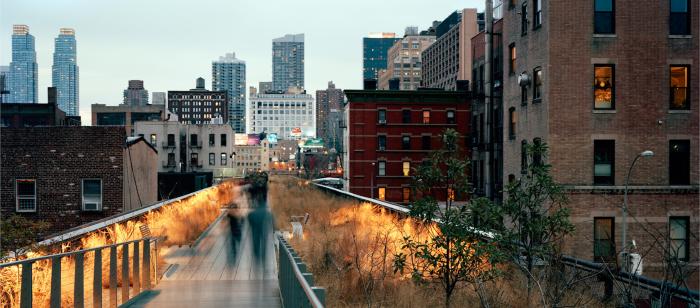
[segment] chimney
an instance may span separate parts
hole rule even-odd
[[[56,87],[48,87],[48,104],[52,104],[55,105],[56,103],[57,90]]]

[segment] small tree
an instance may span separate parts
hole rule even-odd
[[[485,199],[474,199],[466,205],[459,206],[455,204],[455,200],[465,200],[470,190],[468,171],[469,163],[459,146],[459,140],[463,140],[455,130],[447,129],[442,136],[443,144],[442,148],[430,154],[428,162],[414,169],[413,184],[414,192],[421,197],[413,203],[410,210],[410,216],[424,224],[429,234],[428,239],[422,240],[405,237],[403,248],[408,254],[400,252],[395,255],[394,270],[403,272],[406,267],[410,268],[412,276],[416,281],[440,282],[445,294],[445,306],[449,308],[454,290],[463,282],[469,283],[474,287],[484,306],[488,306],[483,286],[484,282],[493,279],[498,273],[494,266],[498,261],[500,255],[494,245],[484,242],[482,230],[477,229],[476,222],[490,216],[485,214],[477,220],[476,213],[483,213],[480,209],[491,203]],[[440,196],[447,200],[443,203],[437,201]],[[481,225],[496,225],[487,222]]]
[[[507,184],[507,197],[504,201],[502,208],[506,224],[505,230],[499,234],[501,246],[512,258],[513,262],[525,277],[529,303],[533,283],[537,285],[540,290],[542,305],[547,306],[546,293],[543,288],[542,283],[545,279],[547,271],[536,271],[536,265],[540,265],[550,269],[554,268],[561,255],[561,239],[574,231],[574,227],[569,220],[569,209],[564,207],[568,200],[564,192],[563,187],[555,183],[550,173],[551,166],[546,163],[548,146],[536,139],[534,143],[526,147],[526,167],[520,179]]]
[[[25,253],[33,247],[37,240],[45,230],[49,227],[48,223],[41,221],[36,222],[29,220],[22,216],[14,214],[7,218],[3,218],[0,224],[0,259],[1,259],[10,255],[15,258],[17,258]]]

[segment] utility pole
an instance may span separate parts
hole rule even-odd
[[[492,143],[491,139],[492,127],[492,105],[493,101],[492,80],[492,66],[493,24],[493,4],[492,0],[486,0],[485,7],[485,52],[484,75],[484,87],[485,91],[484,108],[484,115],[485,123],[483,128],[484,132],[485,153],[483,162],[484,170],[483,174],[484,176],[485,196],[492,200],[493,198],[492,184],[493,180],[491,172]]]

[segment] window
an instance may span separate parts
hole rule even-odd
[[[173,134],[168,134],[167,139],[168,146],[175,146],[175,135]]]
[[[455,118],[455,111],[453,110],[449,110],[446,112],[447,124],[454,124],[456,123]]]
[[[670,109],[675,110],[687,110],[690,108],[689,103],[690,102],[688,92],[688,78],[689,66],[670,66]]]
[[[214,153],[209,153],[209,165],[212,166],[216,164],[215,155]]]
[[[508,184],[511,184],[515,182],[515,175],[513,174],[509,174],[508,177]]]
[[[410,201],[411,193],[411,189],[408,187],[403,187],[402,190],[403,199],[403,203],[409,203]]]
[[[168,158],[167,165],[170,166],[175,166],[176,162],[175,161],[175,153],[168,153]]]
[[[421,137],[422,139],[422,150],[430,150],[431,148],[431,136],[427,135],[425,135]]]
[[[511,43],[509,46],[509,74],[514,75],[516,67],[517,49],[516,51],[515,43]]]
[[[448,188],[447,193],[447,200],[450,201],[455,201],[455,192],[453,188]]]
[[[226,153],[222,153],[220,154],[221,166],[227,166],[227,155]]]
[[[403,136],[402,137],[402,149],[405,150],[409,150],[411,149],[410,142],[410,137],[409,135],[405,135]]]
[[[386,174],[386,162],[384,161],[379,161],[378,164],[378,176],[385,176]]]
[[[411,123],[411,111],[407,109],[406,110],[402,110],[402,119],[403,123]]]
[[[541,149],[541,138],[537,137],[533,139],[533,146],[534,150],[532,154],[533,158],[533,165],[536,166],[541,166],[542,162]]]
[[[214,146],[215,144],[215,134],[209,134],[209,146]]]
[[[222,147],[228,146],[227,145],[227,135],[225,134],[220,134],[220,140],[221,140],[220,142]]]
[[[594,184],[603,185],[614,185],[614,178],[615,144],[614,140],[594,140]]]
[[[190,137],[190,142],[191,146],[197,146],[198,142],[198,135],[196,134],[191,134]]]
[[[150,143],[154,146],[158,145],[157,144],[157,135],[155,134],[151,134],[150,137]]]
[[[534,9],[533,10],[533,29],[536,29],[540,27],[542,23],[542,0],[533,0]]]
[[[690,140],[669,140],[669,185],[690,185]]]
[[[16,179],[16,212],[36,212],[36,179]]]
[[[409,176],[410,172],[410,162],[408,161],[404,161],[402,165],[402,170],[403,176]]]
[[[541,67],[536,67],[533,71],[533,103],[536,103],[541,101],[542,89],[542,72]]]
[[[513,141],[516,137],[517,119],[517,114],[514,107],[509,108],[509,125],[508,129],[509,133],[509,139]]]
[[[430,111],[426,110],[425,110],[422,112],[423,116],[423,124],[429,124],[430,122]]]
[[[521,35],[523,36],[527,34],[528,23],[527,16],[528,15],[527,8],[527,2],[524,2],[522,5],[521,16]]]
[[[594,65],[594,109],[614,109],[614,65]]]
[[[379,151],[383,151],[386,150],[386,135],[379,135],[378,138],[378,149]]]
[[[691,35],[691,27],[690,2],[689,0],[670,0],[669,32],[672,35]]]
[[[594,259],[597,261],[608,261],[615,257],[614,226],[614,217],[594,217]]]
[[[386,110],[384,110],[380,109],[379,111],[378,109],[378,123],[381,124],[385,124],[386,122]]]
[[[594,34],[615,34],[615,23],[614,0],[594,0]]]
[[[669,217],[669,234],[670,254],[671,256],[683,261],[688,261],[689,257],[689,217]]]
[[[200,165],[198,159],[198,153],[192,153],[190,154],[190,158],[191,166],[194,167],[198,167]]]
[[[378,199],[382,201],[385,201],[386,199],[386,188],[384,187],[379,187],[378,190]]]
[[[522,140],[521,143],[521,174],[527,174],[528,162],[527,148],[528,146],[527,140]]]
[[[522,87],[521,85],[521,106],[523,106],[527,105],[528,99],[527,85],[523,85]]]
[[[82,179],[82,207],[83,211],[97,211],[101,210],[102,206],[102,179]]]

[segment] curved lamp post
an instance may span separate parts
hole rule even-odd
[[[623,209],[623,217],[622,242],[623,264],[629,273],[629,269],[627,269],[628,263],[629,254],[627,252],[628,247],[626,238],[627,220],[627,210],[628,198],[627,196],[628,192],[629,180],[631,172],[637,160],[641,157],[651,157],[655,154],[649,150],[645,150],[637,155],[630,166],[626,177],[625,184],[624,194]]]

